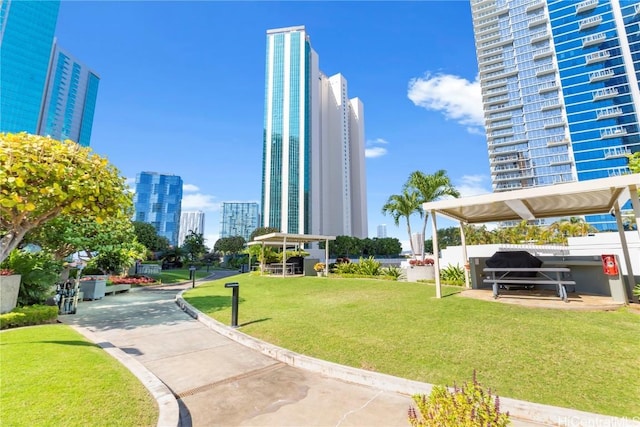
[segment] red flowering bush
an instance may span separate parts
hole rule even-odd
[[[409,264],[412,266],[425,266],[434,265],[434,260],[429,258],[425,258],[424,260],[418,259],[413,259],[409,260]]]
[[[131,276],[110,276],[109,280],[114,284],[142,284],[155,283],[156,279],[146,276],[135,275]]]
[[[15,274],[14,270],[10,269],[0,269],[0,276],[7,276]]]

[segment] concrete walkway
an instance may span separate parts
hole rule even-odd
[[[160,427],[224,426],[408,426],[407,412],[412,402],[408,394],[394,391],[406,383],[410,394],[416,385],[430,391],[430,385],[336,365],[299,355],[247,337],[235,330],[216,323],[213,327],[211,319],[196,320],[176,305],[176,298],[183,289],[191,288],[189,284],[144,289],[79,304],[77,314],[60,316],[61,321],[74,327],[89,339],[103,347],[132,371],[150,390],[160,405]],[[612,420],[620,425],[636,426],[640,424],[581,412],[501,398],[502,407],[523,416],[512,420],[515,427],[550,425],[592,425],[599,420]],[[235,274],[231,272],[215,272],[215,279]],[[182,304],[193,315],[198,315],[197,310]],[[345,381],[339,378],[348,378],[361,384]],[[304,366],[311,369],[300,369],[289,365]],[[223,333],[215,332],[215,328],[222,328]],[[356,371],[357,377],[346,375]]]

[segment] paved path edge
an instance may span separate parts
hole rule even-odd
[[[157,427],[180,426],[180,413],[178,403],[174,395],[167,386],[142,364],[129,355],[112,344],[111,342],[100,340],[93,332],[86,328],[73,325],[68,325],[86,338],[100,347],[113,357],[137,377],[140,382],[145,386],[157,403],[159,412],[158,416]]]
[[[263,341],[243,333],[236,329],[209,317],[185,301],[182,294],[188,290],[183,290],[176,296],[175,301],[178,306],[189,315],[212,330],[241,344],[264,354],[288,365],[352,383],[368,386],[390,392],[394,392],[407,395],[424,394],[430,394],[434,385],[430,384],[346,366],[299,354]],[[511,416],[517,418],[547,425],[554,425],[578,427],[583,426],[601,426],[640,427],[640,417],[629,418],[604,415],[503,397],[499,397],[501,411],[508,411]]]

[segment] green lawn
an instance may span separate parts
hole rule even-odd
[[[118,362],[97,346],[87,341],[70,327],[63,325],[47,325],[13,329],[0,333],[0,352],[1,356],[0,373],[0,418],[4,426],[156,426],[158,415],[158,409],[155,401],[138,379]]]
[[[638,397],[640,393],[640,315],[623,308],[614,312],[580,312],[529,308],[465,298],[456,294],[461,288],[443,287],[444,299],[435,299],[435,286],[427,284],[356,279],[259,277],[245,274],[232,278],[240,283],[239,323],[243,332],[294,351],[338,363],[430,383],[451,385],[469,380],[475,368],[480,382],[501,396],[616,416],[638,416]],[[184,297],[197,308],[223,323],[229,324],[231,291],[224,288],[225,278],[199,286],[187,292]]]
[[[190,272],[188,268],[179,269],[163,270],[161,272],[160,279],[163,284],[171,284],[183,282],[190,280]],[[213,269],[211,272],[207,272],[205,267],[204,269],[196,270],[196,280],[205,277],[212,274]]]

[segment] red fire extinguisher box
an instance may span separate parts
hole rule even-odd
[[[619,273],[618,264],[617,266],[616,256],[612,254],[604,254],[601,255],[603,271],[605,275],[617,276]]]

